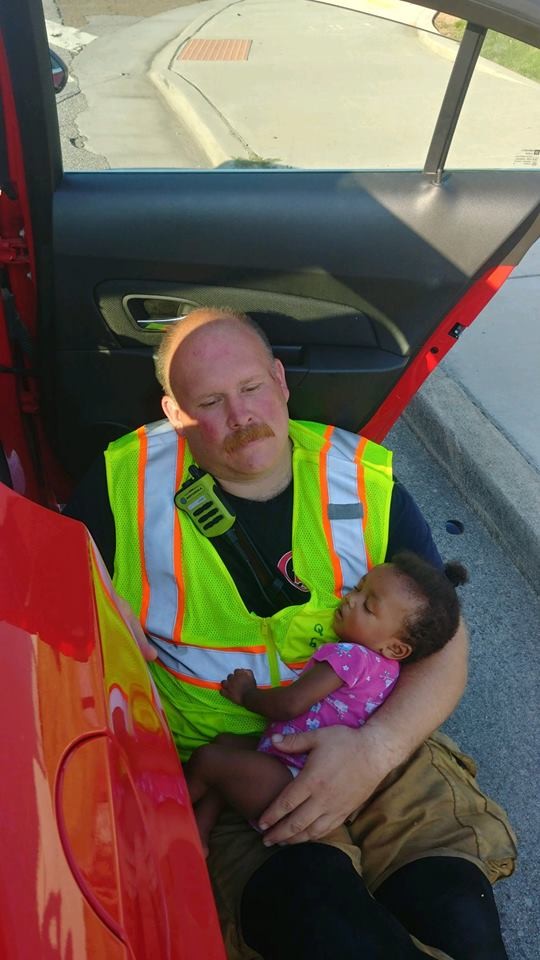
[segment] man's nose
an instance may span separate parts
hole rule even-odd
[[[229,397],[227,403],[227,422],[230,429],[236,429],[250,423],[253,418],[249,410],[249,406],[246,397],[240,396]]]

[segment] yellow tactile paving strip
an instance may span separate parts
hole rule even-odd
[[[221,61],[244,61],[248,59],[252,42],[251,40],[231,39],[191,39],[182,49],[177,58],[178,60]]]

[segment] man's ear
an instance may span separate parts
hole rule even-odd
[[[392,659],[399,660],[403,660],[409,657],[412,652],[412,646],[406,642],[396,638],[395,638],[387,644],[385,655]]]
[[[273,367],[274,376],[281,388],[283,394],[286,401],[288,401],[290,393],[286,380],[286,376],[284,367],[282,363],[279,359],[274,359],[274,369]]]
[[[161,405],[166,417],[177,432],[181,433],[183,429],[183,423],[180,409],[174,398],[167,395],[164,395],[161,400]]]

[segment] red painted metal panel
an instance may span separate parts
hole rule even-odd
[[[0,363],[3,367],[23,369],[25,375],[4,373],[0,377],[0,442],[6,455],[15,489],[39,501],[53,505],[55,501],[45,471],[41,470],[40,460],[47,461],[48,473],[58,475],[58,487],[65,486],[44,439],[39,415],[39,398],[37,381],[31,365],[36,361],[24,350],[13,351],[13,338],[8,341],[4,302],[0,302]],[[5,129],[8,171],[12,197],[6,190],[0,190],[0,257],[7,282],[3,282],[13,296],[13,303],[28,343],[33,343],[37,328],[37,301],[35,255],[27,189],[19,129],[4,43],[0,35],[0,91]]]
[[[468,328],[514,270],[512,266],[501,265],[486,273],[469,288],[459,302],[445,317],[407,368],[384,402],[373,417],[362,429],[362,435],[376,442],[381,442],[423,383],[455,344],[456,338],[450,333],[458,326]]]
[[[2,664],[0,675],[0,784],[3,827],[0,842],[0,895],[2,899],[0,955],[11,960],[72,956],[80,960],[155,960],[225,959],[206,868],[180,764],[148,670],[115,604],[110,580],[99,568],[89,536],[83,526],[35,504],[0,485],[0,637]]]

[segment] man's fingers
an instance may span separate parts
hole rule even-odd
[[[300,833],[292,834],[289,840],[284,842],[288,845],[294,845],[305,842],[311,841],[313,842],[324,838],[344,822],[340,819],[336,823],[327,815],[317,817],[303,830]],[[305,806],[305,816],[307,820],[315,811],[308,802]],[[304,806],[301,813],[304,817]],[[277,841],[283,845],[284,841]]]
[[[298,838],[297,843],[309,839],[307,832],[310,825],[321,813],[320,807],[308,805],[314,802],[312,797],[313,783],[309,786],[305,776],[303,772],[299,777],[291,782],[262,814],[259,820],[259,827],[266,832],[264,840],[265,844],[290,842],[292,837]],[[286,736],[274,735],[271,740],[275,746],[286,753],[307,753],[316,745],[317,737],[316,733],[299,733]]]
[[[284,736],[277,734],[272,736],[272,743],[281,751],[288,753],[304,753],[308,752],[314,748],[317,742],[317,733],[301,733],[291,734]]]
[[[311,794],[309,787],[305,786],[303,778],[299,777],[289,784],[263,813],[259,819],[260,830],[266,831],[283,818],[292,819],[292,815],[296,813],[297,808],[310,798]],[[295,831],[289,826],[285,831],[287,837],[303,830],[306,822],[299,820]],[[278,834],[275,843],[287,838]],[[273,831],[269,838],[273,840]]]
[[[333,826],[329,817],[321,814],[320,805],[315,796],[310,796],[264,835],[264,845],[285,844],[291,845],[318,839],[330,832]]]

